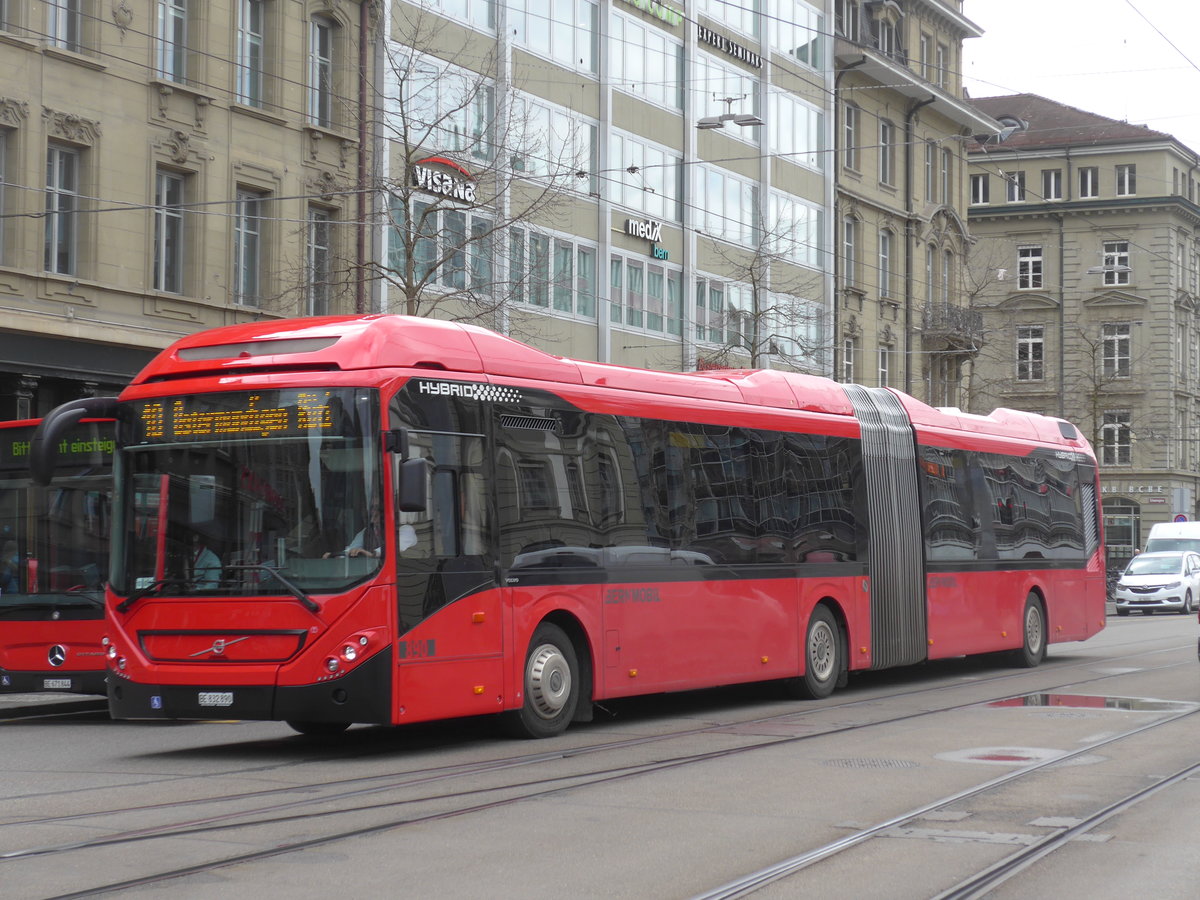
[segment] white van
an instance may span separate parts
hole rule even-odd
[[[1181,523],[1162,523],[1152,526],[1142,551],[1146,552],[1171,551],[1188,551],[1200,553],[1200,522],[1185,522]]]

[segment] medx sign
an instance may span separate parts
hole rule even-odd
[[[627,219],[625,229],[628,235],[645,239],[656,243],[661,240],[662,228],[662,223],[651,220],[645,220]]]

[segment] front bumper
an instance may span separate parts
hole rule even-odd
[[[1132,611],[1143,610],[1180,612],[1184,610],[1185,599],[1184,595],[1131,595],[1118,592],[1114,598],[1117,611]]]
[[[30,693],[53,692],[104,695],[106,691],[105,680],[107,674],[103,671],[11,671],[0,669],[0,693]]]
[[[391,649],[387,648],[361,664],[343,677],[329,682],[291,687],[226,685],[220,684],[164,685],[138,683],[119,677],[110,678],[108,686],[109,711],[113,719],[221,719],[390,724],[392,720],[392,681],[394,670]]]

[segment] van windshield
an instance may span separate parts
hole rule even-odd
[[[1200,538],[1155,538],[1149,540],[1144,548],[1144,552],[1200,552]]]

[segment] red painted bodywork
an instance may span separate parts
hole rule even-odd
[[[352,635],[371,633],[372,649],[390,643],[396,657],[393,720],[399,723],[496,712],[520,707],[526,649],[535,627],[548,616],[575,620],[590,658],[594,699],[802,675],[802,638],[814,605],[822,601],[835,607],[846,629],[850,669],[871,667],[870,583],[859,577],[537,587],[500,587],[451,603],[405,634],[397,634],[392,568],[386,565],[371,586],[348,595],[314,597],[322,610],[312,614],[290,598],[239,600],[145,598],[124,614],[109,603],[112,634],[128,665],[121,677],[160,685],[311,685],[325,679],[323,660]],[[397,315],[290,320],[228,327],[186,337],[157,356],[122,394],[122,401],[253,387],[348,385],[378,387],[386,400],[410,377],[437,377],[546,389],[585,410],[857,437],[860,430],[843,387],[824,378],[777,372],[666,373],[562,359],[473,326]],[[1033,591],[1046,600],[1050,642],[1085,639],[1101,630],[1106,615],[1102,549],[1083,570],[936,574],[927,578],[929,657],[934,658],[1018,648],[1022,643],[1021,618],[1026,597]],[[945,447],[1014,451],[1047,445],[1092,455],[1086,440],[1064,440],[1055,421],[1002,409],[988,418],[938,410],[898,393],[922,441]],[[241,628],[303,630],[303,648],[285,663],[253,662],[253,642],[218,662],[151,662],[138,633],[164,629],[210,629],[233,635]],[[653,602],[616,602],[621,590],[633,592],[653,588]],[[392,490],[390,467],[385,467],[385,491]],[[176,651],[190,653],[192,644],[181,640]],[[395,553],[393,527],[387,553]],[[423,655],[432,640],[437,654]]]

